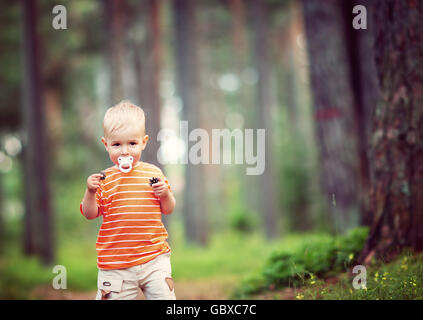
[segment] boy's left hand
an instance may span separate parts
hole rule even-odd
[[[159,178],[157,178],[158,180],[158,182],[151,185],[156,196],[160,197],[162,199],[166,198],[169,194],[169,190],[167,184],[164,182]]]

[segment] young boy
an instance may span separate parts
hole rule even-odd
[[[98,272],[98,290],[96,299],[135,299],[139,292],[138,287],[142,290],[146,299],[175,299],[170,261],[170,248],[166,240],[168,234],[161,220],[161,214],[169,214],[174,210],[175,200],[167,180],[160,169],[153,165],[140,161],[141,155],[146,146],[149,137],[145,133],[145,118],[143,110],[126,100],[107,110],[103,122],[104,136],[101,140],[115,165],[101,172],[90,175],[87,180],[87,187],[80,208],[81,213],[89,220],[102,216],[103,220],[96,243]]]

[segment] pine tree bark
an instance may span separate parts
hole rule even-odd
[[[344,232],[348,229],[358,225],[359,215],[359,201],[358,196],[359,182],[357,178],[359,173],[357,158],[357,134],[354,121],[354,99],[350,82],[348,58],[343,30],[343,19],[341,11],[340,2],[336,0],[302,0],[310,65],[310,76],[314,100],[315,116],[315,126],[320,166],[320,179],[324,195],[327,200],[330,221],[336,231]]]
[[[24,230],[24,252],[28,255],[37,255],[46,265],[54,262],[54,253],[52,212],[50,206],[50,196],[48,178],[48,148],[45,127],[45,113],[42,100],[42,79],[40,69],[40,40],[37,34],[37,4],[35,0],[22,0],[23,15],[24,55],[23,54],[24,76],[23,94],[24,98],[23,109],[23,124],[26,137],[23,150],[24,158],[25,211]]]
[[[377,103],[379,96],[379,88],[376,68],[373,57],[374,55],[374,41],[372,12],[374,8],[372,0],[344,0],[342,3],[342,11],[343,15],[347,54],[348,59],[350,80],[354,99],[354,114],[357,136],[357,147],[359,163],[359,183],[360,187],[359,194],[360,200],[361,224],[370,226],[372,217],[368,198],[370,183],[370,174],[368,154],[369,146],[368,141],[372,106]],[[352,9],[357,5],[364,5],[367,11],[367,25],[368,29],[353,29],[352,22],[355,17]]]
[[[381,91],[381,99],[373,110],[371,137],[371,181],[370,202],[374,217],[368,240],[358,260],[367,264],[373,257],[387,259],[397,254],[406,247],[419,251],[423,250],[423,101],[423,1],[380,0],[375,2],[375,32],[376,36],[375,57]]]

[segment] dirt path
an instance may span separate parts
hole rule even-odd
[[[228,300],[231,298],[231,294],[238,283],[238,279],[230,278],[228,279],[210,279],[188,280],[183,280],[175,281],[175,292],[178,300]],[[82,292],[67,290],[55,290],[50,286],[43,286],[35,289],[31,294],[31,299],[52,300],[91,300],[95,299],[96,291]],[[258,294],[251,297],[252,299],[265,300],[295,300],[295,293],[293,288],[283,288],[285,289],[271,290],[264,293]],[[137,298],[137,299],[141,300],[145,299],[141,291]]]
[[[230,298],[230,294],[237,283],[235,279],[203,279],[199,280],[185,280],[175,281],[175,292],[178,300],[226,300]],[[67,290],[56,290],[49,286],[37,287],[31,294],[32,299],[53,300],[90,300],[95,299],[96,291],[83,292],[79,292]],[[137,299],[144,299],[144,295],[140,292]]]

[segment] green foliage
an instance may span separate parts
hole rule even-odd
[[[367,268],[367,279],[366,287],[359,289],[354,289],[352,285],[354,274],[344,274],[336,284],[328,285],[321,281],[316,281],[309,283],[298,291],[296,295],[297,299],[313,299],[336,300],[407,300],[414,299],[419,300],[423,299],[423,288],[420,283],[423,283],[423,254],[415,255],[411,251],[405,250],[395,260],[387,264],[378,263],[372,265]]]
[[[236,231],[247,234],[255,230],[259,227],[259,222],[257,216],[247,209],[243,207],[238,207],[230,212],[229,217],[229,224],[230,228]]]
[[[42,265],[35,257],[24,257],[15,250],[11,250],[10,247],[6,250],[7,252],[0,261],[0,299],[26,299],[29,297],[31,289],[36,286],[45,284],[52,280],[51,274],[52,275],[51,269],[42,266]]]
[[[259,274],[245,280],[233,295],[238,298],[244,298],[251,294],[259,292],[269,287],[280,287],[300,284],[313,274],[321,276],[327,275],[333,272],[340,272],[350,265],[354,256],[360,252],[364,245],[368,232],[367,228],[362,227],[350,231],[347,235],[335,238],[329,235],[318,235],[310,237],[305,237],[300,246],[295,250],[280,250],[273,253]]]

